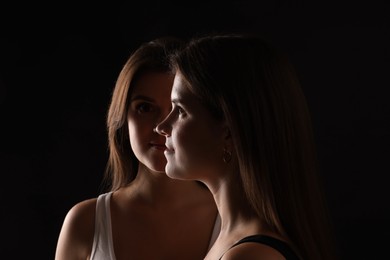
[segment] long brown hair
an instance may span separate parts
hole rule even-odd
[[[234,147],[234,151],[237,156],[244,195],[250,204],[252,212],[276,232],[289,239],[303,259],[334,259],[332,235],[328,212],[318,172],[317,159],[310,115],[304,95],[293,68],[287,58],[260,37],[253,35],[228,35],[224,34],[193,38],[184,50],[172,59],[173,66],[182,74],[189,84],[190,89],[218,120],[225,120],[230,129]]]
[[[108,112],[107,119],[109,158],[107,164],[104,182],[108,185],[110,190],[116,190],[130,183],[136,176],[138,168],[138,161],[131,148],[128,134],[127,119],[127,113],[129,101],[134,83],[139,76],[146,72],[165,72],[170,73],[169,56],[182,46],[182,41],[174,37],[162,37],[143,44],[136,50],[132,54],[124,65],[119,75],[114,88]]]

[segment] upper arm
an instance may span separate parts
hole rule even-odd
[[[55,260],[84,260],[88,258],[91,253],[94,233],[96,199],[90,199],[81,202],[73,206],[68,212],[65,218],[60,232],[55,255]]]
[[[232,248],[226,252],[222,258],[222,260],[240,260],[244,259],[249,260],[256,260],[260,259],[269,260],[285,260],[285,257],[275,249],[269,246],[259,243],[251,242],[243,243]]]

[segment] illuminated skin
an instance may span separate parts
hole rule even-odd
[[[172,106],[172,110],[168,117],[157,127],[158,131],[166,137],[167,150],[164,152],[167,159],[166,172],[169,177],[176,179],[194,180],[194,179],[202,181],[206,183],[225,167],[222,160],[222,154],[224,142],[224,124],[216,121],[206,109],[189,90],[180,73],[177,73],[174,82],[171,95]]]
[[[131,97],[127,117],[130,141],[131,146],[137,159],[147,168],[153,171],[159,172],[163,172],[166,164],[166,159],[164,155],[165,145],[165,138],[153,131],[156,126],[171,110],[170,94],[172,86],[173,74],[151,72],[143,74],[136,82]]]
[[[128,71],[122,84],[130,84],[125,86],[131,92],[125,97],[127,102],[126,121],[124,126],[127,126],[128,138],[122,133],[117,133],[116,137],[121,138],[119,148],[127,150],[129,158],[135,156],[138,161],[130,166],[139,166],[134,169],[127,169],[135,178],[123,181],[121,187],[112,191],[109,207],[111,220],[111,232],[107,234],[112,238],[112,253],[116,259],[183,259],[194,260],[203,259],[215,239],[212,233],[220,227],[216,221],[217,213],[216,206],[211,193],[207,188],[195,181],[180,181],[169,178],[165,173],[165,168],[167,160],[163,152],[166,150],[165,137],[155,131],[156,126],[171,112],[171,93],[174,75],[169,72],[162,72],[151,69],[146,71],[134,64],[135,71]],[[70,209],[64,221],[58,242],[55,260],[61,260],[90,259],[95,235],[95,225],[97,198],[92,198],[78,203]],[[120,104],[114,104],[114,108],[122,108],[122,99]],[[122,154],[116,159],[122,159],[127,154]],[[128,144],[131,146],[131,150],[124,146]],[[121,125],[121,130],[126,128]]]
[[[257,217],[247,217],[243,209],[247,206],[247,200],[236,193],[240,185],[237,165],[235,161],[228,163],[223,162],[223,151],[226,146],[232,147],[232,140],[225,122],[216,120],[207,109],[188,88],[188,84],[179,71],[175,77],[171,95],[172,111],[157,127],[157,131],[166,137],[166,144],[167,148],[164,153],[167,159],[166,174],[173,179],[194,180],[202,181],[209,189],[213,195],[221,217],[221,231],[214,245],[204,259],[209,260],[219,259],[234,243],[243,237],[253,234],[264,234],[282,239],[277,234],[269,231]],[[234,259],[265,259],[280,260],[284,259],[279,252],[265,245],[248,243],[236,247],[224,255],[223,259],[229,260]]]

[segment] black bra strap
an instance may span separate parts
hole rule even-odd
[[[261,235],[253,235],[244,238],[235,243],[231,248],[232,248],[240,244],[248,242],[252,242],[264,244],[269,246],[273,248],[279,252],[288,260],[299,260],[299,258],[290,247],[287,243],[278,239],[269,236]]]

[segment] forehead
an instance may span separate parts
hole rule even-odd
[[[175,75],[172,91],[171,96],[172,101],[179,101],[182,103],[186,102],[184,103],[190,102],[197,97],[189,90],[189,84],[184,78],[180,72],[177,72]]]
[[[171,97],[171,101],[175,104],[179,104],[184,107],[186,111],[193,115],[200,115],[212,118],[210,111],[204,104],[190,89],[190,85],[186,80],[180,73],[176,73],[172,90]]]
[[[170,96],[170,92],[172,87],[173,78],[174,76],[172,74],[163,72],[145,72],[140,75],[136,80],[133,86],[132,92],[132,96],[139,95],[148,95],[146,96],[153,95],[166,95]]]

